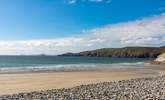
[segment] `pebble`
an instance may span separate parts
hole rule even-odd
[[[0,96],[0,100],[165,100],[165,76],[159,76],[157,77],[141,78],[126,80],[117,81],[109,82],[105,82],[93,84],[77,86],[72,88],[68,88],[56,89],[41,91],[37,91],[29,93],[22,93],[10,95],[4,95]]]

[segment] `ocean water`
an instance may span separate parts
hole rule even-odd
[[[116,67],[120,65],[121,66],[135,65],[142,64],[147,61],[151,60],[153,59],[143,58],[120,58],[102,57],[71,57],[53,56],[0,56],[0,73],[7,72],[12,72],[29,71],[33,71],[50,70],[55,70],[72,69],[84,69],[100,67],[106,66],[111,67],[117,66]]]

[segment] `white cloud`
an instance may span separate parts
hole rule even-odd
[[[156,46],[165,45],[165,14],[160,14],[162,15],[154,16],[150,17],[133,21],[109,25],[98,28],[93,29],[84,31],[82,36],[74,37],[58,38],[54,39],[32,40],[12,41],[0,41],[0,54],[42,54],[40,53],[49,54],[58,54],[68,52],[77,52],[81,51],[94,49],[99,48],[118,47],[129,46]]]
[[[162,43],[164,43],[163,38],[165,38],[165,15],[163,14],[159,16],[149,17],[151,18],[146,18],[139,20],[123,23],[116,24],[114,25],[109,25],[101,28],[97,28],[89,31],[95,35],[96,36],[102,38],[106,41],[112,43],[116,41],[118,42],[118,45],[126,45],[135,46],[133,45],[140,46],[147,46],[151,45],[154,46],[158,45]]]
[[[103,2],[105,0],[87,0],[90,2]]]
[[[75,4],[77,1],[82,2],[92,2],[95,3],[93,2],[97,3],[106,2],[104,3],[109,3],[113,0],[67,0],[68,4]]]
[[[68,0],[68,4],[72,4],[76,3],[76,0]]]
[[[99,2],[97,3],[101,2],[110,3],[113,1],[111,0],[87,0],[90,2]]]
[[[102,40],[96,39],[88,39],[84,37],[83,38],[79,37],[67,37],[69,38],[52,39],[35,40],[31,40],[13,41],[1,41],[0,44],[0,54],[4,54],[2,55],[9,54],[40,54],[44,53],[45,54],[54,54],[63,53],[69,51],[75,52],[79,51],[84,48],[85,51],[85,48],[90,48],[91,45],[91,47],[96,43],[98,43]]]

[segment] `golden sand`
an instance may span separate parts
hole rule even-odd
[[[164,75],[165,73],[165,69],[153,68],[155,69],[149,68],[134,68],[128,69],[130,68],[122,69],[118,69],[120,68],[116,69],[107,70],[93,71],[87,71],[67,72],[50,72],[30,73],[25,73],[5,74],[0,74],[0,95],[6,94],[10,94],[24,92],[36,91],[43,90],[59,88],[67,88],[80,85],[82,84],[86,84],[102,82],[109,81],[119,80],[135,78],[143,77],[160,75],[160,74]]]

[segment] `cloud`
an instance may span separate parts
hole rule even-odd
[[[165,45],[165,14],[160,14],[162,15],[153,16],[146,18],[136,20],[132,21],[108,25],[84,31],[83,32],[81,36],[76,36],[63,38],[49,39],[32,40],[12,41],[0,41],[0,54],[44,54],[53,54],[51,55],[58,54],[68,52],[77,52],[86,50],[90,50],[98,48],[120,47],[127,46],[158,46]]]
[[[113,25],[108,25],[104,27],[98,28],[89,31],[92,33],[97,37],[103,38],[105,42],[106,40],[106,43],[111,43],[112,45],[115,41],[119,44],[116,45],[132,46],[136,45],[137,46],[157,46],[160,44],[165,43],[164,39],[162,38],[165,38],[165,14],[163,14],[161,15],[148,18],[146,18],[139,20],[132,21],[124,23],[121,23]]]
[[[99,2],[97,3],[102,2],[109,3],[113,1],[111,0],[87,0],[90,2]]]
[[[75,52],[79,51],[84,48],[91,48],[89,47],[93,45],[97,42],[98,43],[102,40],[96,39],[89,39],[91,40],[84,38],[86,37],[80,38],[82,37],[67,37],[69,38],[52,39],[35,40],[31,40],[13,41],[0,41],[0,54],[3,55],[10,54],[8,55],[19,54],[50,54],[54,54],[63,53],[69,51]]]
[[[79,1],[79,2],[83,2],[81,3],[86,2],[90,2],[93,3],[91,2],[95,3],[99,3],[104,2],[105,3],[109,3],[113,0],[67,0],[67,3],[70,4],[74,4]]]
[[[72,4],[76,3],[76,0],[68,0],[68,4]]]
[[[105,0],[87,0],[90,2],[103,2]]]

